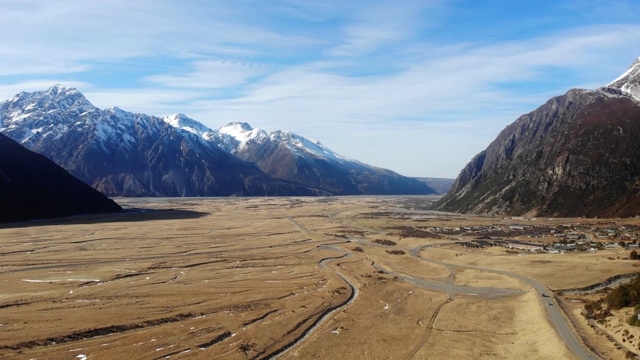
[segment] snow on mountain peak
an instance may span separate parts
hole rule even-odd
[[[61,111],[74,110],[81,112],[96,108],[75,88],[59,85],[54,85],[45,91],[27,92],[22,92],[13,97],[13,98],[2,103],[3,107],[8,108],[12,108],[21,114],[29,114],[33,112],[42,111],[63,110]]]
[[[208,138],[209,137],[204,135],[210,133],[214,131],[196,120],[192,119],[181,113],[177,113],[172,115],[162,118],[165,122],[177,128]]]
[[[245,122],[231,122],[226,125],[220,129],[221,132],[224,128],[226,132],[248,132],[253,130],[252,126],[249,124]]]
[[[634,62],[628,70],[617,78],[607,86],[619,89],[623,92],[633,97],[635,100],[640,101],[640,56]]]
[[[80,92],[75,88],[59,84],[55,84],[49,88],[46,92],[49,94],[72,94]]]
[[[283,142],[288,146],[291,151],[299,153],[308,153],[320,158],[329,159],[340,162],[348,160],[334,152],[326,147],[318,141],[312,138],[302,136],[286,131],[277,131],[271,134],[271,137]]]
[[[239,142],[238,149],[242,148],[247,142],[253,139],[259,138],[267,136],[267,132],[263,130],[259,129],[253,129],[248,123],[244,122],[232,122],[219,129],[220,134],[225,134],[234,138]]]

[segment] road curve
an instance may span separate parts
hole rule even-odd
[[[390,275],[396,276],[412,284],[425,289],[446,293],[452,296],[457,294],[462,295],[473,295],[471,296],[481,295],[484,297],[500,297],[517,294],[522,294],[523,291],[505,288],[483,287],[474,287],[462,285],[457,285],[425,279],[410,276],[385,269],[380,264],[374,263],[373,266],[376,270],[385,272]]]
[[[425,258],[419,255],[420,251],[430,247],[441,245],[446,243],[424,245],[412,248],[409,251],[412,256],[420,260],[447,266],[477,270],[495,273],[519,279],[527,283],[533,287],[539,295],[544,307],[546,308],[549,321],[564,342],[568,349],[572,352],[579,358],[585,360],[597,360],[599,358],[586,349],[578,340],[563,316],[561,311],[549,293],[548,289],[542,284],[533,279],[523,275],[503,270],[470,265],[453,264]]]
[[[487,297],[499,297],[522,293],[521,291],[507,288],[483,287],[475,287],[463,285],[456,285],[451,283],[426,279],[409,276],[405,274],[394,272],[387,269],[381,264],[373,262],[373,266],[376,270],[385,272],[390,275],[396,276],[412,284],[425,289],[446,293],[452,296],[457,294],[474,296],[481,295]],[[387,246],[371,242],[366,239],[347,236],[350,241],[364,244],[368,246],[383,247]],[[413,249],[410,250],[411,255],[418,256],[412,252]],[[427,259],[419,258],[420,260],[427,261]]]

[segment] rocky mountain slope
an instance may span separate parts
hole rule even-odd
[[[92,187],[109,196],[221,196],[312,195],[317,192],[287,182],[269,177],[254,165],[237,158],[212,143],[216,134],[199,123],[180,114],[165,118],[130,113],[116,108],[102,110],[95,107],[76,89],[59,86],[55,86],[45,91],[29,93],[24,92],[0,104],[1,132],[30,149],[46,156]]]
[[[30,151],[0,133],[0,200],[0,222],[11,222],[45,218],[50,218],[89,213],[117,212],[122,211],[121,207],[103,195],[72,176],[65,170],[43,156]]]
[[[220,130],[213,130],[200,123],[181,114],[164,117],[135,114],[116,108],[104,110],[95,108],[77,89],[54,85],[46,91],[29,93],[24,92],[0,104],[0,131],[30,149],[46,156],[89,185],[109,196],[248,196],[364,194],[401,194],[432,193],[431,189],[392,172],[341,159],[316,156],[315,151],[320,148],[328,154],[332,153],[318,143],[290,133],[277,132],[278,136],[251,129],[231,134],[233,124]],[[296,151],[283,159],[284,149],[292,148],[290,140],[297,142]]]
[[[607,86],[593,91],[574,89],[561,96],[553,98],[533,112],[522,116],[503,130],[487,149],[475,156],[461,172],[447,195],[437,203],[437,209],[456,212],[546,216],[586,216],[591,217],[634,216],[640,213],[640,57],[628,71]]]
[[[235,146],[231,149],[232,153],[242,159],[255,164],[266,173],[276,178],[289,180],[293,182],[327,190],[336,195],[381,194],[387,195],[406,194],[431,194],[436,192],[424,183],[411,178],[402,176],[389,170],[374,167],[357,161],[346,159],[327,148],[318,141],[288,132],[276,131],[268,133],[264,130],[254,129],[247,123],[232,123],[218,130],[223,134],[229,135],[235,139]]]

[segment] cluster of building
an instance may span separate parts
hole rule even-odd
[[[509,249],[533,252],[560,253],[572,251],[584,251],[593,252],[604,249],[614,249],[618,248],[631,249],[639,249],[638,241],[640,237],[640,226],[632,225],[613,226],[589,225],[564,225],[554,226],[546,225],[512,224],[505,225],[495,224],[491,226],[476,226],[445,228],[431,227],[429,231],[438,232],[453,235],[473,236],[482,235],[473,240],[457,242],[458,245],[472,248],[481,248],[499,246]],[[521,238],[532,239],[523,242]],[[543,238],[547,240],[532,240]]]

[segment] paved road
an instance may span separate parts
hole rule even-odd
[[[485,297],[499,297],[516,294],[522,294],[523,291],[505,288],[483,287],[475,287],[460,285],[456,285],[449,283],[436,281],[414,277],[403,274],[390,271],[379,264],[375,263],[373,265],[376,270],[385,272],[390,275],[397,276],[410,283],[422,288],[446,293],[452,295],[458,294],[469,295],[481,295]]]
[[[451,242],[418,246],[410,249],[409,254],[417,259],[445,266],[451,271],[455,268],[464,268],[495,273],[519,279],[529,284],[534,288],[547,311],[548,319],[568,348],[572,352],[579,358],[585,360],[595,360],[600,359],[586,349],[576,337],[552,297],[543,295],[549,295],[548,289],[542,284],[531,278],[513,272],[485,267],[447,263],[422,257],[419,252],[431,247],[450,243]],[[454,295],[459,294],[493,296],[503,296],[512,294],[518,290],[494,288],[481,288],[456,285],[449,282],[444,282],[422,279],[387,271],[378,264],[373,265],[378,269],[399,277],[417,286]],[[366,239],[348,236],[349,241],[366,244],[368,246],[385,246],[371,242]],[[356,295],[357,287],[340,274],[335,272],[350,285]],[[292,221],[297,226],[302,230],[308,230]],[[344,251],[338,248],[328,245],[339,251]],[[319,264],[324,268],[324,263]]]
[[[472,295],[481,295],[487,297],[499,297],[521,293],[523,291],[505,288],[485,287],[476,287],[461,285],[456,285],[452,283],[452,277],[449,278],[449,281],[442,281],[432,280],[409,276],[401,273],[394,272],[387,269],[383,264],[375,263],[373,265],[376,270],[384,272],[391,275],[399,277],[408,282],[420,287],[430,290],[447,293],[452,296],[456,294]],[[368,246],[383,247],[387,246],[372,242],[366,239],[350,236],[346,236],[350,241],[364,244]],[[423,261],[430,261],[430,260],[419,257],[417,253],[420,250],[410,249],[411,255]],[[444,262],[439,264],[447,266]]]
[[[503,270],[496,269],[477,266],[446,263],[440,261],[428,259],[419,255],[420,251],[430,247],[441,245],[442,244],[434,244],[420,246],[410,249],[410,254],[414,257],[420,260],[447,266],[451,266],[495,273],[500,274],[519,279],[529,284],[535,289],[547,311],[549,321],[555,328],[559,335],[565,343],[568,349],[575,354],[578,358],[588,360],[600,359],[583,347],[580,341],[578,341],[562,314],[561,308],[560,310],[552,297],[543,297],[543,294],[549,295],[548,289],[542,284],[531,278],[515,273]]]

